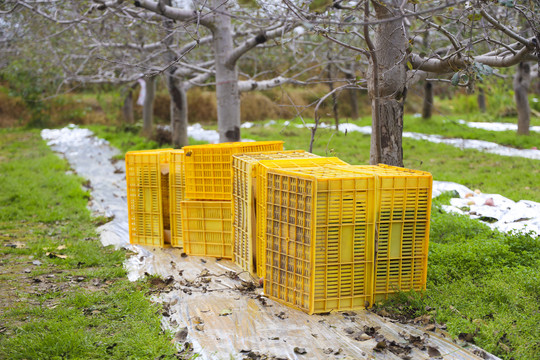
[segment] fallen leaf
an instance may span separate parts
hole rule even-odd
[[[15,248],[19,249],[26,248],[26,244],[21,242],[13,242],[15,243],[10,243],[3,245],[6,247]]]
[[[47,256],[50,258],[56,258],[65,259],[69,256],[66,255],[58,254],[50,252],[47,252],[46,255]]]
[[[232,310],[230,309],[224,309],[220,312],[219,316],[227,316],[232,314]]]
[[[428,355],[431,357],[440,357],[442,355],[440,351],[436,348],[431,346],[428,346]]]
[[[58,250],[63,250],[67,248],[65,245],[61,245],[56,248]]]
[[[187,327],[185,327],[178,331],[175,335],[173,342],[183,342],[187,339],[188,331]]]

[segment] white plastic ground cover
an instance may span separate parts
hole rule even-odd
[[[491,228],[504,232],[509,232],[514,231],[527,233],[532,232],[532,236],[540,236],[540,203],[527,200],[521,200],[516,202],[498,194],[484,194],[478,191],[474,191],[462,185],[450,182],[434,181],[433,188],[433,197],[439,196],[442,192],[451,191],[456,191],[459,196],[450,200],[450,205],[443,205],[443,209],[447,212],[467,215],[474,219],[480,220]]]
[[[409,132],[403,132],[403,137],[418,140],[424,140],[435,143],[441,143],[457,147],[463,150],[468,149],[472,149],[484,152],[505,156],[518,157],[522,157],[531,159],[540,160],[540,150],[534,149],[517,149],[482,140],[447,138],[440,135],[434,135]],[[371,134],[371,126],[360,126],[350,123],[343,123],[338,125],[339,131],[344,133],[357,132],[365,134]],[[318,127],[325,128],[331,128],[335,125],[330,125],[322,122]],[[297,124],[296,127],[312,127],[314,124]]]
[[[131,249],[135,254],[125,263],[131,280],[135,280],[147,274],[157,274],[170,279],[170,284],[154,299],[164,305],[162,325],[176,333],[175,338],[182,343],[187,340],[202,359],[243,359],[256,353],[283,359],[401,359],[397,352],[410,347],[410,358],[415,359],[427,359],[438,353],[445,359],[497,359],[476,348],[476,356],[471,349],[465,349],[451,341],[442,330],[426,331],[422,325],[401,324],[368,311],[345,312],[311,316],[265,298],[260,288],[246,292],[246,286],[253,280],[231,261],[182,255],[182,249],[170,248],[166,249],[129,245],[124,163],[111,161],[111,157],[118,153],[105,142],[94,137],[90,131],[71,126],[59,130],[42,130],[42,136],[53,149],[66,157],[75,172],[89,180],[92,199],[91,210],[114,217],[111,222],[99,228],[102,244]],[[375,331],[377,335],[364,341],[356,340],[365,331]],[[379,352],[373,349],[384,337],[388,348]]]
[[[464,120],[460,119],[458,123],[468,126],[468,127],[491,131],[517,131],[517,124],[508,123],[490,122],[468,122]],[[529,130],[533,132],[540,132],[540,126],[529,126]]]

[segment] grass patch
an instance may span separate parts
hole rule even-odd
[[[540,322],[540,312],[538,306],[540,299],[540,241],[538,237],[520,233],[506,234],[491,230],[486,226],[465,216],[447,214],[440,209],[440,205],[447,202],[448,197],[434,200],[430,238],[427,291],[423,294],[415,293],[401,293],[395,298],[386,302],[382,307],[392,314],[412,318],[429,313],[436,322],[446,324],[451,335],[472,338],[475,343],[486,350],[505,359],[532,359],[537,357],[540,352],[540,335],[537,330]]]
[[[126,152],[138,150],[146,150],[162,148],[172,148],[172,144],[164,144],[160,145],[156,141],[140,136],[141,127],[136,125],[109,126],[103,125],[91,125],[85,127],[92,131],[98,137],[109,141],[111,145],[119,149],[121,153],[118,157],[123,159]],[[189,144],[191,145],[203,144],[207,142],[195,140],[189,137]]]
[[[457,121],[464,118],[457,116],[448,117],[444,116],[434,116],[428,120],[412,116],[405,116],[404,123],[404,131],[415,132],[429,134],[437,134],[449,138],[475,139],[493,142],[502,145],[523,149],[529,149],[533,147],[540,147],[540,133],[532,132],[528,135],[517,135],[516,131],[493,131],[471,128],[464,124],[461,124]]]
[[[126,252],[102,247],[94,230],[100,219],[92,219],[86,207],[89,194],[81,189],[82,179],[65,173],[69,168],[66,162],[53,154],[41,139],[37,131],[0,130],[0,253],[0,290],[2,294],[0,301],[0,321],[3,327],[0,336],[0,358],[11,359],[75,358],[100,359],[153,358],[175,358],[176,349],[170,341],[171,335],[161,331],[159,307],[151,303],[145,296],[149,286],[144,282],[128,282],[122,265]]]

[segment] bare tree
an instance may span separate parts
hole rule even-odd
[[[389,0],[363,0],[349,7],[333,4],[324,3],[318,14],[311,12],[305,7],[288,2],[302,20],[312,25],[318,33],[349,49],[356,49],[360,54],[369,58],[369,65],[367,76],[369,93],[372,104],[372,132],[370,162],[403,166],[402,144],[403,112],[407,91],[407,84],[413,79],[425,79],[431,82],[439,82],[468,87],[472,91],[477,81],[494,72],[493,68],[513,66],[524,61],[538,61],[540,54],[540,37],[534,25],[540,23],[538,13],[520,1],[502,1],[498,3],[455,1],[436,1],[414,4],[405,1]],[[524,35],[514,30],[523,18],[530,25]],[[431,50],[427,53],[422,38],[429,31]],[[333,34],[345,33],[349,34],[349,39],[336,39]],[[363,15],[359,15],[358,9],[363,9]],[[358,40],[364,43],[358,46]]]

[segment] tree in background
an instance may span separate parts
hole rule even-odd
[[[529,24],[540,24],[539,13],[529,6],[528,2],[501,1],[497,3],[478,1],[474,2],[456,1],[433,1],[422,3],[386,0],[364,0],[347,7],[340,3],[312,2],[310,7],[287,2],[305,22],[310,23],[314,30],[327,37],[345,32],[351,35],[348,42],[335,41],[345,47],[356,48],[359,53],[369,59],[367,78],[372,105],[372,136],[370,158],[371,164],[382,163],[403,166],[402,144],[403,114],[408,82],[414,79],[427,79],[432,82],[437,81],[468,87],[473,90],[476,82],[493,72],[493,68],[513,66],[524,61],[538,61],[540,54],[540,36],[534,26],[530,26],[524,35],[518,34],[520,20],[525,18]],[[429,32],[429,52],[421,38]],[[363,41],[364,46],[351,46],[352,41]]]

